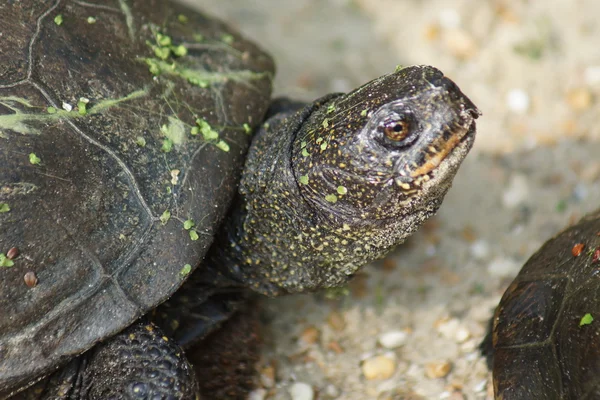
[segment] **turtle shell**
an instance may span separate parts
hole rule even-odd
[[[493,360],[494,387],[496,398],[505,400],[524,399],[600,399],[600,280],[600,210],[583,219],[544,244],[527,262],[505,293],[494,315],[493,342],[494,351]],[[597,321],[590,321],[590,316]]]
[[[260,123],[269,103],[274,65],[269,56],[220,22],[162,0],[20,0],[1,4],[0,79],[0,338],[0,398],[42,376],[120,330],[170,296],[200,263],[235,191],[252,129]]]

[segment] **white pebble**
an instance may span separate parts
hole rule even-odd
[[[478,393],[480,392],[484,392],[486,390],[487,386],[487,379],[485,379],[481,381],[474,387],[474,391]]]
[[[511,176],[506,189],[503,194],[503,203],[505,207],[510,208],[514,208],[526,202],[529,198],[529,185],[527,179],[524,175],[520,174],[516,174]]]
[[[584,71],[584,78],[585,82],[589,85],[593,85],[598,84],[600,83],[600,65],[597,65],[593,66],[588,66]]]
[[[431,244],[432,245],[428,245],[425,250],[425,254],[429,257],[430,257],[434,256],[437,252],[437,249],[435,245]]]
[[[417,379],[422,377],[422,376],[424,372],[422,368],[422,367],[415,363],[416,364],[410,364],[405,374],[406,376]]]
[[[314,396],[314,392],[311,386],[306,383],[300,382],[296,382],[289,387],[289,392],[293,400],[313,400]]]
[[[263,400],[265,399],[268,391],[262,388],[258,388],[260,389],[256,389],[249,393],[248,398],[248,400]]]
[[[490,250],[489,249],[489,244],[484,240],[477,240],[471,245],[470,250],[473,257],[479,260],[481,260],[486,259],[489,255]]]
[[[401,346],[405,343],[408,336],[406,332],[402,331],[392,331],[385,333],[381,334],[378,339],[379,343],[384,347],[388,349],[393,349]]]
[[[496,277],[511,277],[516,275],[520,269],[520,265],[510,259],[506,258],[496,258],[491,261],[487,268],[490,275]]]
[[[337,398],[339,395],[340,394],[338,389],[335,385],[331,384],[330,384],[326,386],[325,390],[325,394],[330,397]]]
[[[452,339],[454,337],[457,330],[459,326],[459,322],[456,318],[452,318],[444,321],[438,324],[436,328],[439,333],[444,337],[448,339]]]
[[[455,340],[459,343],[463,343],[468,340],[471,336],[470,332],[467,328],[463,327],[459,327],[456,332],[455,335]]]
[[[72,111],[73,107],[73,106],[66,102],[64,102],[62,103],[62,107],[65,111],[69,112]]]
[[[528,94],[524,90],[520,89],[511,89],[507,94],[506,100],[508,108],[512,111],[518,113],[525,113],[529,109],[530,103],[530,99]]]
[[[479,343],[474,343],[474,345],[473,350],[464,356],[464,360],[467,362],[474,362],[480,359],[481,355],[477,351]]]
[[[579,201],[583,200],[587,197],[588,193],[588,187],[585,185],[580,183],[575,186],[575,187],[573,191],[573,197]]]
[[[461,352],[465,353],[469,353],[474,352],[478,349],[479,343],[477,340],[468,340],[461,344],[460,348]],[[478,353],[473,353],[476,359],[478,357]],[[470,359],[470,355],[468,355],[464,358],[469,359]]]
[[[461,17],[459,13],[454,9],[443,9],[439,14],[438,19],[439,23],[443,28],[450,29],[458,28],[461,23]]]

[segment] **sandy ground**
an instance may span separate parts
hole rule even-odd
[[[226,20],[272,52],[279,66],[275,93],[308,100],[332,91],[344,91],[391,70],[398,64],[433,64],[452,77],[482,110],[476,146],[462,168],[438,215],[390,257],[369,267],[349,288],[349,294],[332,300],[318,294],[264,301],[265,342],[259,387],[252,395],[254,399],[491,399],[490,375],[477,349],[493,309],[508,284],[531,253],[558,230],[598,206],[600,197],[600,130],[597,100],[600,90],[600,28],[596,21],[600,8],[596,0],[497,1],[459,0],[293,0],[184,0]]]

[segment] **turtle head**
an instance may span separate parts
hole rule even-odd
[[[374,259],[381,258],[413,232],[438,209],[460,164],[473,144],[478,110],[456,85],[435,68],[418,66],[405,68],[370,82],[347,94],[329,95],[296,112],[272,118],[267,128],[258,133],[252,144],[240,190],[244,198],[232,228],[227,250],[237,254],[228,275],[260,292],[271,295],[308,291],[343,285],[361,267]]]
[[[381,220],[404,218],[408,221],[416,218],[422,221],[437,210],[460,164],[473,144],[475,133],[475,120],[479,115],[479,111],[454,83],[435,68],[427,66],[414,66],[401,69],[372,81],[348,94],[334,97],[313,112],[303,125],[296,139],[293,152],[293,166],[303,198],[316,205],[322,215],[338,220],[349,221],[372,221],[381,227]],[[412,224],[406,228],[408,234],[417,229]]]

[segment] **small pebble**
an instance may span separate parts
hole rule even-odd
[[[524,175],[520,174],[515,174],[510,177],[507,187],[504,192],[502,197],[503,203],[505,207],[510,209],[515,208],[529,200],[530,196],[529,189],[529,184],[527,179]]]
[[[440,26],[437,24],[429,24],[424,27],[423,34],[424,38],[428,41],[432,41],[437,39],[440,35]]]
[[[591,66],[587,67],[584,71],[584,79],[587,84],[592,85],[599,84],[600,82],[600,65],[598,66]]]
[[[446,45],[451,53],[458,59],[470,59],[477,53],[477,46],[472,36],[467,32],[461,29],[454,29],[448,31],[444,36]]]
[[[305,383],[301,382],[296,382],[290,386],[288,391],[291,396],[292,400],[313,400],[314,396],[314,392],[311,386]]]
[[[600,178],[600,162],[588,161],[587,165],[585,165],[579,174],[580,178],[584,181],[588,183],[594,182]]]
[[[412,364],[409,364],[404,375],[411,378],[416,380],[422,377],[422,369],[419,365],[415,363],[410,363]]]
[[[439,14],[438,19],[440,26],[447,29],[453,29],[458,28],[461,24],[461,17],[457,10],[449,8],[450,9],[442,9]]]
[[[446,377],[450,372],[452,368],[452,364],[448,361],[441,361],[437,362],[428,363],[425,367],[425,375],[429,378],[434,379]]]
[[[508,109],[516,113],[524,114],[528,111],[530,104],[530,99],[528,94],[524,90],[520,89],[512,89],[507,93],[506,100],[507,105]]]
[[[461,235],[463,239],[469,243],[470,243],[474,242],[477,238],[476,232],[475,231],[472,226],[468,225],[466,225],[461,231]]]
[[[592,104],[592,95],[590,91],[586,88],[577,88],[568,92],[566,97],[566,101],[569,106],[576,111],[582,111],[588,109]]]
[[[341,354],[344,353],[344,350],[342,346],[336,341],[330,341],[327,346],[327,348],[331,350],[337,354]]]
[[[248,400],[263,400],[265,399],[267,394],[267,390],[263,389],[264,388],[260,388],[254,390],[248,394]]]
[[[471,254],[475,259],[479,260],[483,260],[488,258],[490,252],[489,245],[486,240],[477,240],[470,246],[470,250]]]
[[[455,339],[457,343],[463,343],[467,341],[471,336],[470,332],[467,328],[460,326],[455,333],[454,339]]]
[[[337,398],[338,397],[340,393],[338,388],[334,385],[332,384],[328,384],[325,389],[325,394],[330,397],[335,398]]]
[[[449,395],[448,400],[465,400],[468,398],[460,391],[454,391]]]
[[[496,258],[491,261],[487,268],[488,272],[491,276],[503,278],[504,277],[514,277],[519,271],[521,266],[514,261],[510,259],[506,258]]]
[[[463,326],[461,324],[459,320],[455,318],[446,319],[436,322],[435,326],[437,330],[441,335],[458,343],[463,343],[471,337],[471,334],[469,330]]]
[[[343,316],[339,313],[334,311],[329,314],[327,321],[330,327],[334,329],[336,331],[343,331],[345,328],[346,324]]]
[[[261,384],[265,387],[269,388],[274,386],[275,382],[275,368],[270,365],[265,367],[260,371],[260,378]]]
[[[475,392],[483,392],[486,390],[487,384],[487,379],[483,379],[485,380],[481,380],[478,384],[476,384],[474,388],[473,388]]]
[[[583,184],[579,183],[574,187],[573,192],[573,198],[578,201],[583,201],[588,195],[589,190],[587,186]]]
[[[461,344],[460,348],[461,352],[466,353],[472,352],[476,351],[480,343],[476,340],[468,340],[468,339],[463,343]]]
[[[443,319],[436,322],[435,327],[438,332],[444,337],[448,339],[453,339],[456,335],[457,330],[459,329],[460,323],[455,317],[450,319]]]
[[[449,389],[453,391],[459,391],[463,390],[464,387],[462,383],[461,382],[453,381],[448,385]]]
[[[385,355],[381,355],[365,360],[362,365],[362,370],[363,374],[367,380],[382,380],[389,379],[394,373],[396,369],[396,364],[395,360],[391,356]]]
[[[408,336],[406,332],[402,331],[391,331],[382,334],[379,336],[378,341],[384,348],[390,349],[394,349],[401,346],[405,343]]]
[[[305,343],[311,345],[315,343],[319,340],[320,334],[319,330],[315,327],[313,326],[309,326],[302,332],[300,336],[300,340]]]

